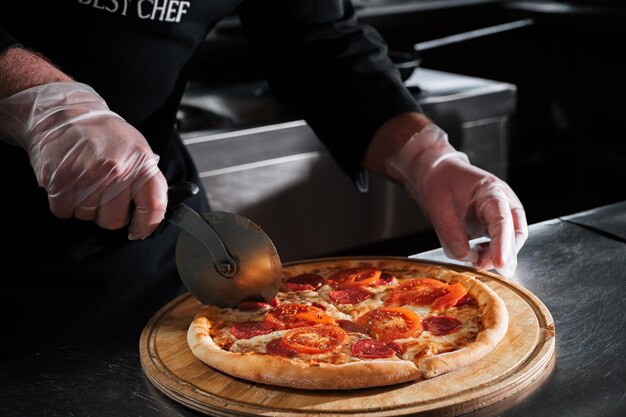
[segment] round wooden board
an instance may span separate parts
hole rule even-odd
[[[321,391],[299,390],[259,384],[231,377],[209,367],[193,356],[186,342],[187,329],[200,305],[189,293],[180,296],[158,311],[145,327],[140,340],[140,354],[143,370],[151,382],[167,396],[188,407],[213,416],[367,416],[371,417],[423,415],[447,417],[459,415],[500,402],[505,405],[523,398],[547,376],[554,365],[555,348],[554,325],[550,312],[537,297],[519,285],[488,272],[445,263],[390,257],[350,257],[359,260],[370,261],[389,259],[400,259],[405,262],[444,266],[459,271],[469,271],[496,291],[506,303],[510,319],[509,329],[505,337],[495,350],[478,362],[459,370],[430,379],[384,387],[342,391]],[[291,265],[348,258],[325,258],[286,264],[285,269]]]

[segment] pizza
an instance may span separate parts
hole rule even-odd
[[[284,265],[282,284],[277,297],[270,302],[252,299],[242,301],[235,309],[202,304],[187,331],[187,342],[194,356],[209,366],[230,376],[264,384],[302,389],[338,390],[384,386],[436,377],[476,362],[491,352],[503,338],[508,328],[508,312],[502,299],[474,273],[442,264],[432,264],[404,258],[385,257],[381,258],[325,258]]]

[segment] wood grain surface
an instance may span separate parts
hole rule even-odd
[[[443,417],[455,416],[493,405],[500,409],[524,398],[547,376],[554,365],[555,344],[553,320],[549,311],[537,297],[519,285],[488,272],[445,263],[399,258],[413,264],[441,265],[460,271],[470,271],[497,292],[506,303],[510,319],[509,329],[505,337],[495,350],[478,362],[456,371],[427,380],[422,380],[385,387],[343,391],[319,391],[299,390],[259,384],[231,377],[209,367],[193,356],[186,342],[187,330],[200,305],[190,294],[183,294],[162,308],[145,327],[140,340],[140,355],[143,369],[149,380],[167,396],[186,406],[212,416],[365,416],[369,417],[423,415]],[[386,257],[359,257],[354,259],[399,259]]]

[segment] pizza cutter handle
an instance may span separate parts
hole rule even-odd
[[[191,235],[198,240],[208,249],[211,254],[215,268],[224,278],[232,279],[235,275],[238,269],[237,263],[234,258],[230,254],[219,236],[212,226],[208,223],[197,213],[194,210],[183,204],[184,201],[198,193],[199,188],[196,184],[189,182],[185,182],[169,186],[168,191],[168,204],[165,215],[165,219]]]
[[[168,220],[174,210],[185,201],[198,193],[200,189],[197,184],[190,182],[182,182],[177,184],[171,185],[168,188],[168,202],[164,216],[164,220]],[[155,231],[145,239],[155,239],[161,232],[166,222],[162,221]]]
[[[177,184],[171,185],[168,188],[168,202],[165,215],[166,220],[170,216],[173,211],[185,201],[190,198],[197,194],[200,190],[198,185],[194,183],[190,182],[182,182]]]

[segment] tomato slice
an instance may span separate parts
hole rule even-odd
[[[323,309],[310,305],[294,303],[285,303],[273,308],[265,314],[265,320],[280,329],[288,329],[319,324],[335,325],[336,323],[334,319],[326,314]]]
[[[346,332],[340,327],[328,325],[319,325],[317,326],[300,327],[286,331],[282,337],[282,340],[287,347],[298,352],[313,354],[326,352],[341,347],[345,342],[347,338]]]
[[[399,292],[414,291],[420,291],[431,288],[442,288],[447,286],[446,283],[436,279],[430,278],[418,278],[405,281],[398,285],[394,290]]]
[[[415,336],[422,332],[422,327],[420,318],[417,313],[405,308],[399,307],[383,307],[370,311],[356,319],[356,323],[367,331],[370,336],[385,343],[388,343],[394,340]]]
[[[448,286],[446,294],[436,299],[433,303],[431,309],[434,310],[449,308],[456,305],[467,293],[469,291],[463,285],[459,283],[455,283]]]
[[[398,285],[392,292],[389,298],[385,301],[385,305],[395,306],[410,305],[429,305],[439,298],[446,294],[447,283],[431,278],[419,278],[406,281]]]
[[[461,283],[448,284],[438,280],[429,278],[421,278],[407,281],[397,286],[392,292],[389,298],[385,301],[385,305],[391,306],[414,305],[430,305],[433,310],[445,309],[456,305],[467,293],[467,289]]]
[[[381,270],[373,267],[355,267],[353,268],[343,269],[332,274],[328,279],[328,283],[335,288],[340,287],[348,287],[367,286],[373,284],[379,280],[382,272]]]

